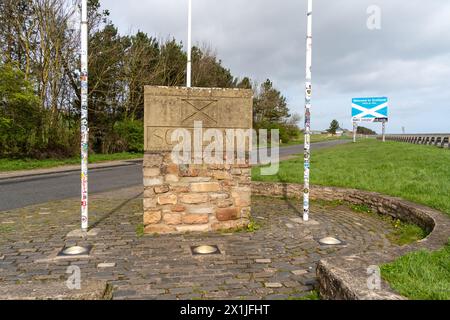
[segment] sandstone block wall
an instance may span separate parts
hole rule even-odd
[[[252,129],[252,92],[248,90],[152,87],[145,87],[145,152],[143,165],[144,187],[144,219],[145,233],[171,233],[216,231],[243,227],[249,224],[251,205],[251,167],[248,160],[243,163],[227,163],[225,150],[221,156],[225,163],[213,164],[208,162],[181,164],[174,162],[172,152],[174,144],[171,140],[171,133],[178,128],[193,129],[195,122],[201,121],[204,129],[212,128],[223,131],[227,129]]]
[[[251,198],[251,170],[249,164],[241,165],[177,165],[172,162],[170,153],[147,153],[144,157],[144,224],[146,233],[170,233],[192,231],[213,231],[246,226],[249,222]]]

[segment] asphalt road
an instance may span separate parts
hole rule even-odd
[[[5,211],[24,207],[30,205],[80,196],[80,172],[66,172],[64,173],[59,173],[17,178],[5,179],[0,180],[0,211]],[[109,168],[95,169],[91,170],[89,174],[89,191],[91,194],[134,186],[142,184],[142,165],[139,163],[132,163],[129,165]],[[280,159],[303,153],[303,145],[297,145],[280,148]],[[337,140],[311,144],[313,150],[329,147],[349,142],[345,140]]]

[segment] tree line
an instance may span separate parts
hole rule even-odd
[[[31,157],[40,158],[73,156],[79,153],[80,133],[80,85],[79,76],[80,56],[78,18],[79,8],[69,0],[1,0],[0,8],[0,157]],[[109,17],[109,11],[101,9],[99,0],[88,0],[89,49],[89,119],[91,152],[110,153],[126,151],[140,152],[143,148],[144,85],[184,86],[186,79],[186,53],[182,43],[174,39],[158,39],[140,31],[131,35],[121,35]],[[285,98],[269,79],[259,86],[248,77],[237,78],[222,63],[215,52],[207,46],[192,48],[193,66],[192,86],[203,87],[244,88],[254,89],[254,123],[256,128],[278,128],[283,141],[287,142],[300,134],[297,124],[300,119],[298,115],[291,115]]]

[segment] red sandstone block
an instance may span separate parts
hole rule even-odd
[[[234,207],[230,207],[232,208],[221,208],[217,209],[216,214],[216,218],[220,221],[225,221],[234,220],[238,219],[238,209]]]

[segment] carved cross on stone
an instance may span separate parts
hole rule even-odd
[[[209,127],[214,126],[218,124],[217,116],[217,100],[210,100],[188,99],[183,99],[181,100],[188,104],[188,107],[182,109],[182,126],[192,127],[195,121],[201,121],[204,127]]]

